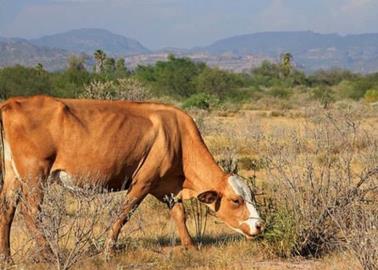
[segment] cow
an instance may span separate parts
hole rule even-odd
[[[10,233],[11,225],[20,195],[29,207],[20,207],[28,228],[35,237],[38,245],[49,251],[48,245],[37,220],[43,198],[43,185],[55,178],[62,184],[80,188],[89,184],[97,185],[112,191],[127,190],[121,212],[111,226],[105,247],[108,251],[113,249],[123,225],[128,221],[130,214],[143,200],[149,193],[162,202],[171,194],[176,199],[170,210],[171,216],[175,222],[182,245],[191,247],[194,243],[188,232],[182,200],[195,197],[214,211],[217,217],[225,222],[229,227],[251,239],[262,231],[262,222],[253,202],[250,189],[238,176],[225,173],[217,164],[207,148],[194,121],[188,114],[173,106],[158,103],[75,99],[64,99],[45,96],[11,98],[1,104],[1,139],[3,147],[3,176],[0,197],[0,256],[10,260]]]

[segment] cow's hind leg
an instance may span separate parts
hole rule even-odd
[[[50,160],[44,160],[26,155],[18,159],[16,163],[21,183],[21,212],[24,218],[26,226],[37,243],[37,252],[34,257],[37,261],[41,260],[51,260],[51,256],[52,252],[44,233],[42,226],[41,206],[42,206],[46,182],[51,164]]]
[[[44,193],[44,189],[40,181],[32,181],[32,184],[28,183],[24,183],[22,194],[21,208],[21,212],[24,218],[26,226],[35,240],[37,244],[36,253],[34,258],[37,262],[41,260],[46,261],[51,260],[51,256],[52,252],[50,246],[47,241],[42,228],[42,223],[41,206],[43,202]]]
[[[9,169],[4,176],[4,184],[0,193],[0,262],[11,262],[10,243],[10,236],[11,226],[14,216],[18,201],[19,195],[19,183],[16,179],[13,172]]]

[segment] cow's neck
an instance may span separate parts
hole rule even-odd
[[[186,180],[185,179],[184,187],[199,193],[210,190],[220,190],[224,186],[227,176],[217,164],[200,137],[195,136],[194,138],[188,138],[184,141],[183,148],[183,164],[184,172]]]

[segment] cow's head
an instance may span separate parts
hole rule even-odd
[[[212,190],[201,193],[197,197],[200,201],[207,204],[216,212],[216,216],[223,220],[226,224],[236,231],[243,234],[249,239],[259,234],[263,231],[263,223],[255,207],[250,188],[236,175],[232,175],[228,177],[226,186],[219,192]]]

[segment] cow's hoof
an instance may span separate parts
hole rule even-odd
[[[193,244],[189,244],[191,245],[186,245],[180,246],[184,249],[187,250],[198,250],[198,246]]]
[[[14,261],[12,259],[10,255],[0,255],[0,269],[2,269],[2,267],[7,266],[14,265]]]
[[[105,257],[106,261],[108,261],[117,254],[117,249],[116,245],[114,241],[110,241],[108,240],[105,245],[104,252]]]
[[[56,259],[54,254],[49,246],[45,246],[37,251],[35,253],[31,258],[34,263],[50,263],[55,261]]]

